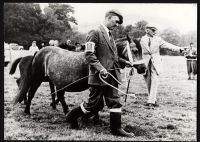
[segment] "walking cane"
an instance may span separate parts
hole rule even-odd
[[[129,88],[131,78],[133,74],[134,69],[132,68],[134,67],[132,67],[129,73],[129,78],[127,86],[126,94],[125,99],[125,103],[126,105],[127,96]],[[130,48],[128,41],[127,42],[127,46],[126,46],[129,60],[133,65],[133,60]],[[134,95],[135,95],[135,94],[134,93]]]
[[[133,75],[134,71],[133,67],[132,67],[129,73],[129,78],[127,86],[126,94],[125,99],[125,105],[126,103],[127,98],[128,94],[127,96],[128,93],[130,82]]]

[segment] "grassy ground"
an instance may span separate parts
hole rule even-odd
[[[158,90],[158,100],[160,107],[153,109],[149,109],[144,106],[147,99],[147,90],[143,76],[137,74],[136,71],[133,77],[129,91],[131,93],[135,93],[137,97],[136,99],[128,97],[125,105],[124,100],[124,96],[122,95],[121,100],[124,105],[123,106],[122,125],[126,130],[135,134],[134,138],[117,137],[112,135],[109,130],[109,112],[106,106],[100,113],[101,123],[94,125],[92,120],[84,123],[80,120],[79,121],[81,128],[80,130],[75,130],[69,129],[69,125],[65,121],[65,117],[60,103],[54,111],[50,106],[51,98],[48,83],[43,83],[36,93],[35,97],[33,99],[31,107],[31,115],[28,116],[23,113],[25,105],[19,104],[13,108],[12,101],[17,92],[17,85],[14,78],[8,75],[9,66],[5,68],[4,75],[4,139],[7,140],[87,140],[91,141],[95,140],[134,141],[192,141],[196,141],[196,128],[197,90],[197,80],[187,80],[186,63],[184,57],[171,57],[165,56],[163,59],[164,71],[161,77],[160,84]],[[82,102],[87,100],[88,96],[88,90],[83,92],[71,93],[65,93],[66,101],[71,109],[77,106]],[[126,90],[121,85],[119,89]]]

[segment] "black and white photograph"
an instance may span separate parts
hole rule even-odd
[[[197,41],[197,3],[65,3],[15,2],[4,2],[3,7],[4,63],[4,140],[44,140],[87,141],[197,141]]]

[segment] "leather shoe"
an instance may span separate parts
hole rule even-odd
[[[145,106],[154,107],[159,107],[159,106],[155,101],[155,104],[151,103],[146,103]]]
[[[121,128],[118,129],[110,132],[113,134],[113,135],[127,137],[134,137],[136,136],[132,133],[129,133],[124,130]]]

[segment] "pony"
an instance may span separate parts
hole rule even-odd
[[[22,80],[22,86],[19,90],[14,100],[14,105],[21,101],[28,91],[28,100],[24,112],[30,115],[30,108],[31,102],[38,88],[44,79],[45,78],[49,78],[56,87],[58,89],[57,96],[62,106],[65,115],[69,110],[68,106],[65,101],[64,94],[66,92],[78,92],[83,91],[89,88],[88,86],[88,82],[89,66],[85,58],[85,52],[75,52],[62,49],[58,47],[48,46],[43,48],[39,51],[37,53],[32,60],[31,64],[27,70],[27,74]],[[138,40],[131,40],[129,36],[126,37],[116,40],[116,45],[118,49],[118,54],[119,56],[128,60],[128,54],[126,46],[128,43],[132,49],[137,47],[137,51],[132,52],[132,56],[134,61],[138,61],[142,60],[142,49]],[[134,65],[138,73],[143,73],[146,71],[146,67],[144,63]]]
[[[9,74],[11,75],[15,73],[17,65],[19,64],[20,77],[18,78],[17,78],[16,82],[19,88],[19,90],[21,90],[22,84],[21,80],[23,80],[26,75],[27,77],[27,71],[32,62],[32,61],[34,57],[35,56],[30,55],[29,56],[21,57],[18,58],[13,61],[10,68]],[[49,82],[49,84],[52,96],[52,101],[50,105],[54,109],[56,109],[56,104],[58,104],[59,100],[55,100],[55,89],[53,83],[48,78],[44,78],[43,82]],[[25,94],[23,97],[24,104],[28,103],[27,102],[27,97]],[[23,100],[20,100],[20,104],[21,102]]]

